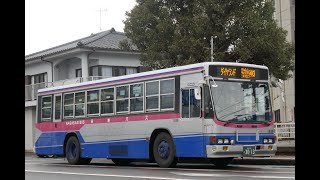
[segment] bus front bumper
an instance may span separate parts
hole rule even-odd
[[[275,156],[276,150],[277,152],[277,148],[276,144],[260,144],[256,145],[206,145],[206,150],[207,158],[214,158],[233,157],[266,157]],[[254,154],[247,156],[249,155],[244,155],[243,151],[244,147],[243,149],[244,146],[254,146],[255,150]],[[259,148],[256,147],[259,146]]]

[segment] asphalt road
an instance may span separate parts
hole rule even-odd
[[[115,166],[111,161],[102,159],[94,159],[90,165],[69,165],[65,159],[61,158],[39,158],[31,156],[33,157],[25,157],[25,179],[28,180],[83,180],[87,179],[94,180],[116,180],[139,179],[168,180],[183,180],[224,179],[222,180],[231,179],[243,180],[250,179],[295,179],[295,166],[263,165],[231,165],[224,169],[217,169],[214,165],[208,164],[186,164],[180,163],[174,168],[160,168],[155,165],[157,164],[143,163],[135,163],[129,166]]]

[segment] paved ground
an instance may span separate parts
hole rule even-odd
[[[115,166],[110,160],[100,159],[94,159],[90,165],[81,165],[75,166],[67,164],[67,161],[63,158],[38,158],[34,156],[25,156],[25,180],[40,180],[44,179],[49,180],[53,179],[66,180],[81,180],[88,179],[92,180],[105,179],[109,180],[113,179],[117,180],[126,179],[144,179],[167,180],[183,180],[200,179],[198,180],[207,179],[244,179],[295,179],[295,166],[281,165],[246,165],[232,164],[228,167],[224,169],[217,169],[214,165],[208,164],[192,164],[182,163],[178,164],[176,168],[158,168],[155,164],[147,163],[135,163],[130,166]]]

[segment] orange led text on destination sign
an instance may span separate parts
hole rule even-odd
[[[236,68],[226,68],[222,67],[220,70],[222,76],[227,76],[231,77],[236,76]]]
[[[241,68],[241,78],[249,78],[256,77],[256,71],[252,69],[245,68]]]

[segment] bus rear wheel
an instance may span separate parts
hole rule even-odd
[[[165,132],[160,132],[155,139],[153,146],[153,155],[155,160],[159,166],[164,168],[176,166],[177,161],[175,157],[175,148],[174,143],[172,138],[169,134]]]
[[[212,163],[218,168],[223,168],[227,166],[233,159],[232,157],[230,158],[218,158],[210,159],[211,163]]]
[[[66,146],[66,151],[65,149],[66,157],[67,159],[69,164],[76,165],[83,164],[85,160],[81,158],[81,151],[80,144],[78,140],[75,136],[71,136],[68,140]],[[91,159],[89,162],[90,163]]]

